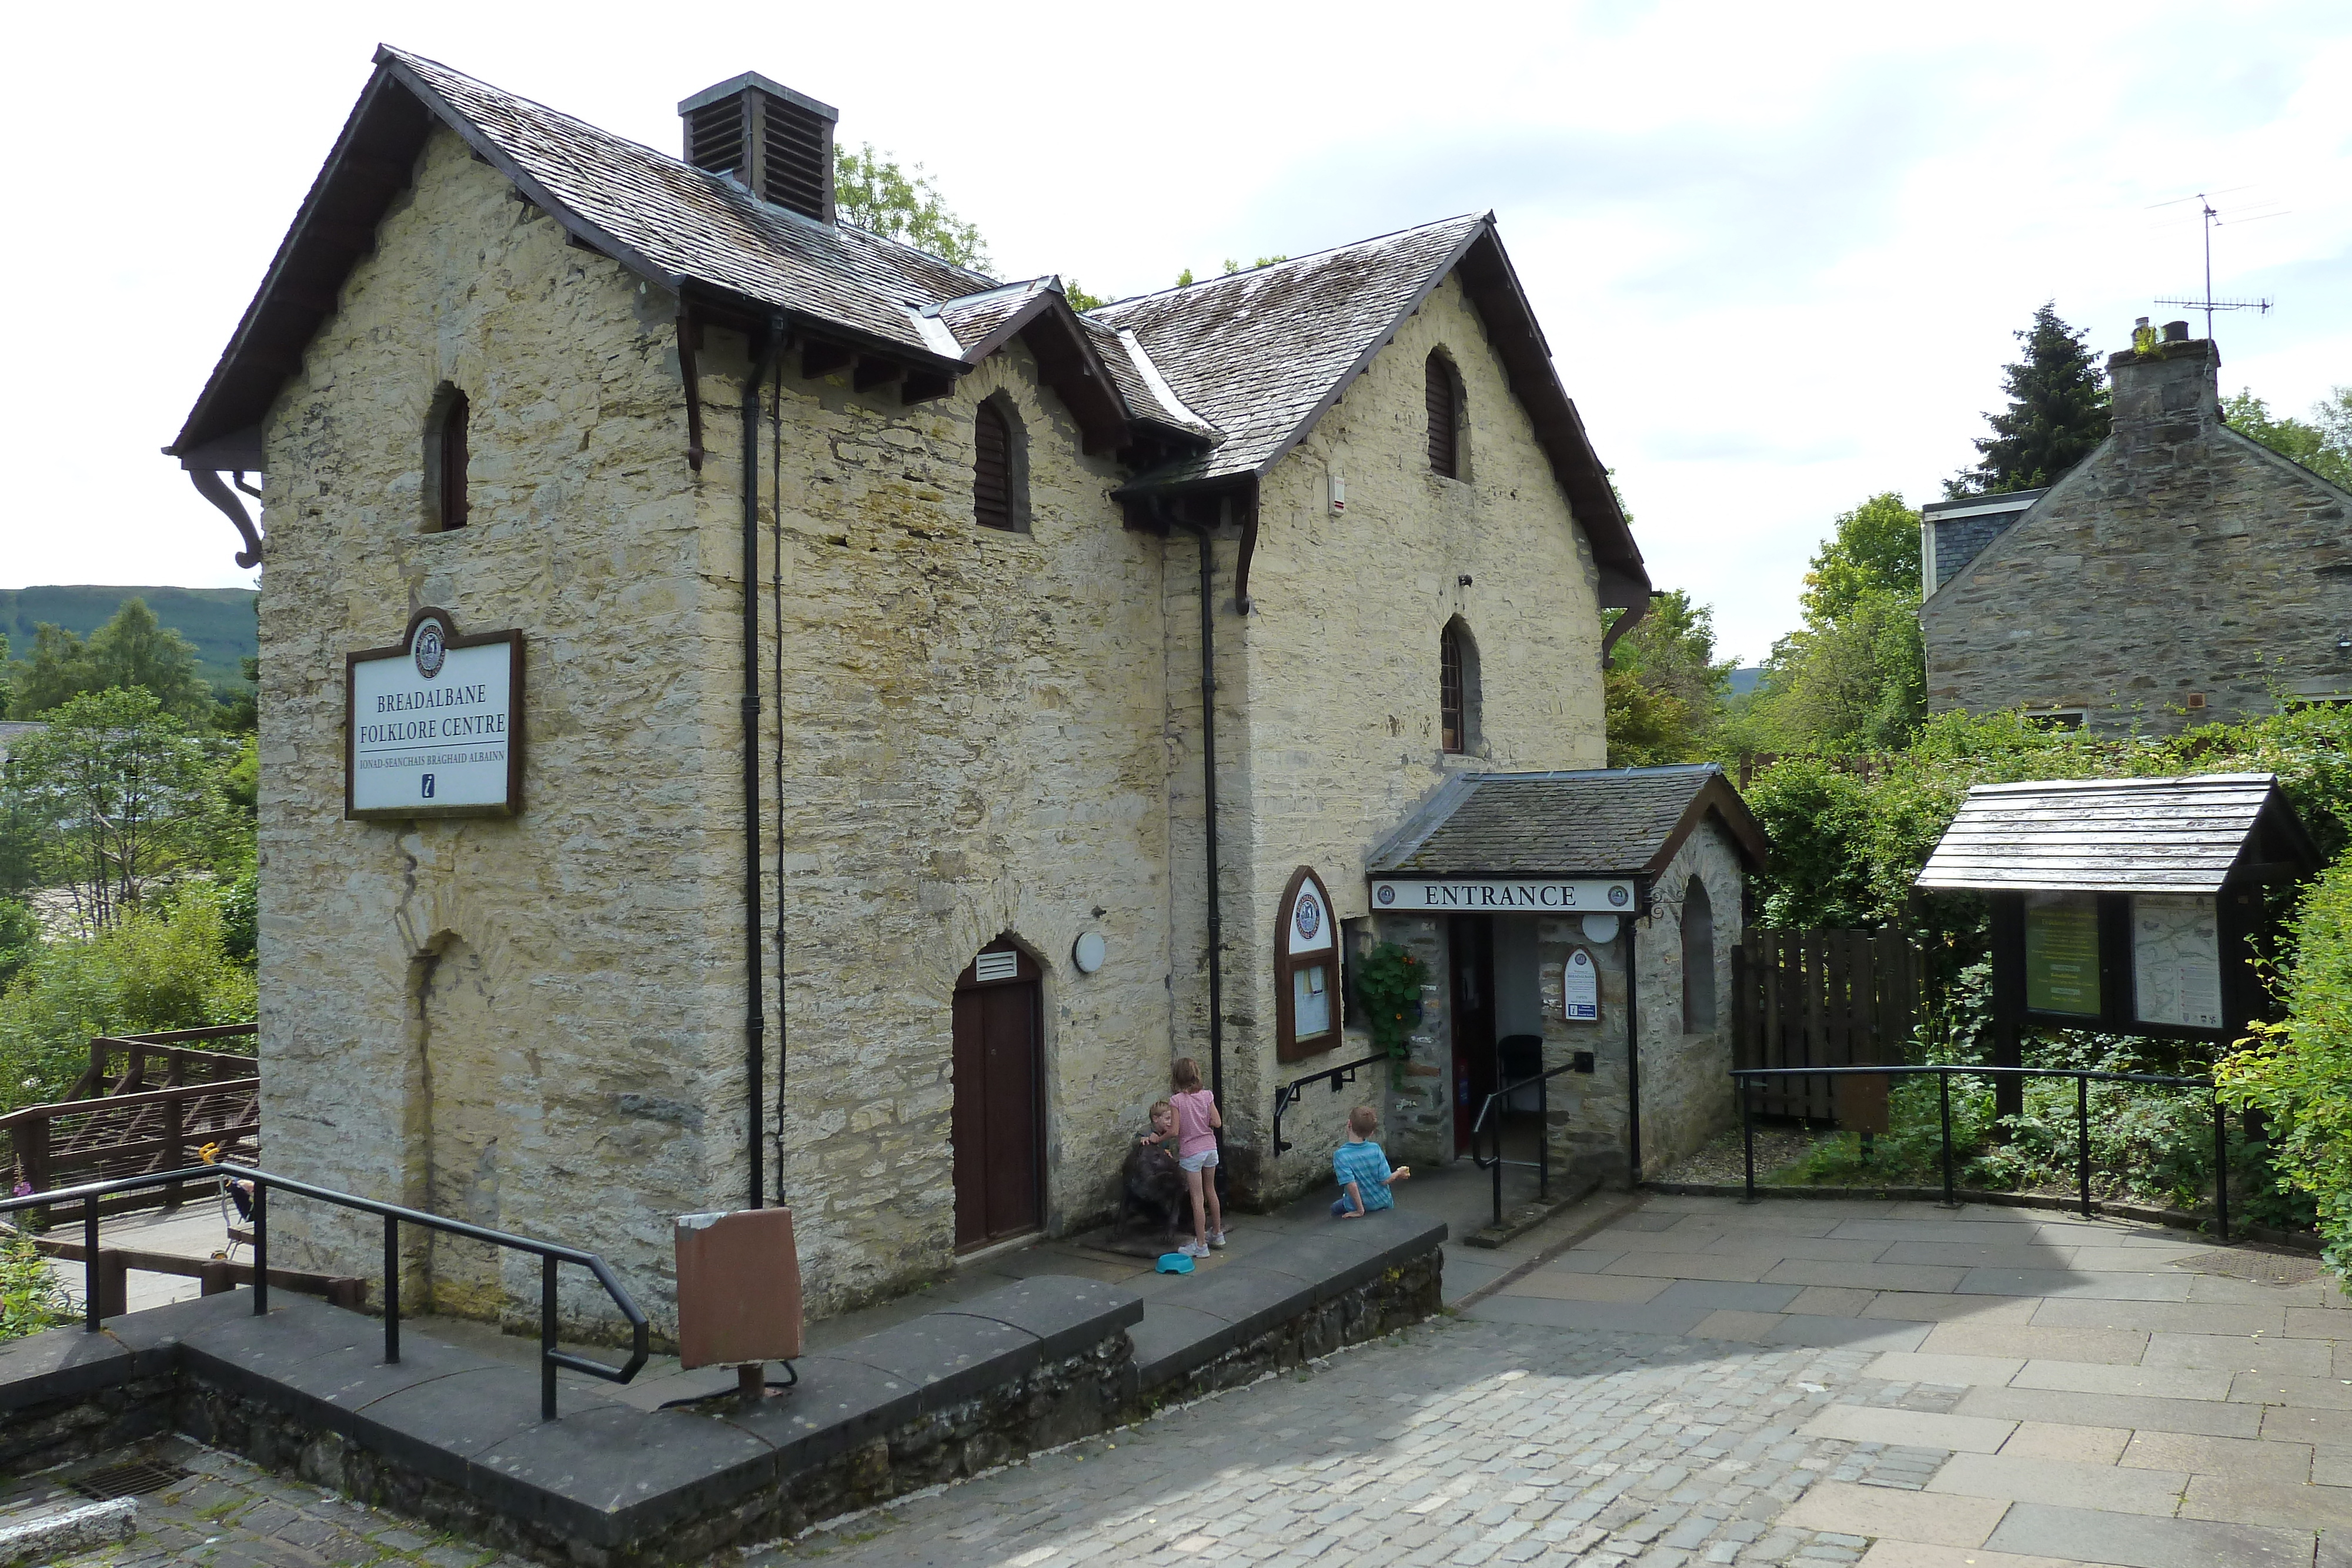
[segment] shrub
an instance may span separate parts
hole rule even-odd
[[[68,1322],[68,1301],[30,1235],[0,1223],[0,1343],[25,1336]]]

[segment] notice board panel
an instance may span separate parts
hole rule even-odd
[[[2221,944],[2215,900],[2210,896],[2136,894],[2130,898],[2135,1016],[2138,1021],[2197,1029],[2221,1029],[2224,1021],[2221,991]]]
[[[2024,956],[2026,1006],[2031,1011],[2096,1018],[2103,1012],[2097,902],[2095,894],[2038,893],[2026,895],[2024,913]]]

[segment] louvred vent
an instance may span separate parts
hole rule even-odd
[[[1440,354],[1432,352],[1427,361],[1426,403],[1428,421],[1428,454],[1431,471],[1447,478],[1458,477],[1458,446],[1459,402],[1453,369]]]
[[[685,123],[686,160],[694,166],[734,177],[763,200],[826,223],[834,222],[833,146],[836,110],[752,72],[685,99],[678,108]]]
[[[991,403],[981,403],[975,420],[975,447],[974,495],[975,520],[982,527],[1009,530],[1013,528],[1011,507],[1011,469],[1012,444],[1010,431],[1003,413]]]

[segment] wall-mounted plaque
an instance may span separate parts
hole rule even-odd
[[[1568,955],[1562,977],[1562,1017],[1567,1021],[1598,1021],[1600,1015],[1598,971],[1589,950],[1581,946],[1571,947]]]
[[[2215,900],[2211,896],[2135,894],[2131,899],[2135,1013],[2139,1021],[2201,1029],[2221,1029],[2223,1025],[2221,987],[2221,952]]]
[[[346,818],[362,820],[511,815],[520,810],[523,706],[522,634],[519,630],[460,636],[455,619],[446,611],[429,608],[415,613],[400,645],[348,653],[346,678]]]

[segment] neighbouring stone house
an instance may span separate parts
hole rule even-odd
[[[2109,438],[2049,489],[1956,500],[1923,508],[1923,624],[1929,707],[1978,712],[2021,707],[2056,724],[2109,732],[2173,733],[2195,724],[2271,714],[2285,703],[2352,701],[2352,495],[2225,425],[2221,415],[2218,347],[2173,321],[2158,342],[2111,356],[2113,427]]]
[[[672,1216],[769,1201],[793,1207],[811,1305],[824,1312],[904,1288],[1000,1239],[1092,1226],[1112,1211],[1118,1162],[1180,1054],[1218,1081],[1234,1195],[1265,1205],[1321,1184],[1351,1095],[1310,1094],[1271,1142],[1277,1088],[1367,1052],[1338,967],[1376,936],[1370,856],[1450,788],[1528,773],[1601,783],[1603,617],[1646,607],[1646,571],[1489,217],[1460,217],[1078,315],[1054,277],[1004,285],[834,220],[831,109],[751,75],[687,99],[682,162],[409,55],[388,49],[173,452],[260,554],[262,538],[224,476],[263,473],[261,966],[265,1157],[290,1175],[602,1250],[650,1303],[667,1297]],[[1673,836],[1699,784],[1682,779],[1655,862],[1433,865],[1465,884],[1637,915],[1659,902],[1655,988],[1679,984],[1694,885],[1712,908],[1687,967],[1719,969],[1739,933],[1738,857],[1717,798]],[[421,682],[488,641],[516,673],[505,789],[492,814],[446,814],[428,775],[354,776],[383,727],[346,721],[363,668]],[[404,1279],[441,1308],[498,1316],[536,1298],[529,1263],[417,1236]],[[1397,1113],[1415,1137],[1447,1145],[1463,1100],[1435,996]],[[1705,1135],[1731,1103],[1714,1067],[1644,1104],[1659,1153]],[[377,1239],[291,1203],[277,1222],[297,1253],[364,1272]],[[1596,1175],[1622,1178],[1632,1140],[1621,1105],[1612,1166],[1606,1114],[1556,1133]],[[1675,1086],[1685,1037],[1660,1009],[1653,1082]],[[416,806],[362,809],[391,779]],[[1577,833],[1570,781],[1549,831]]]

